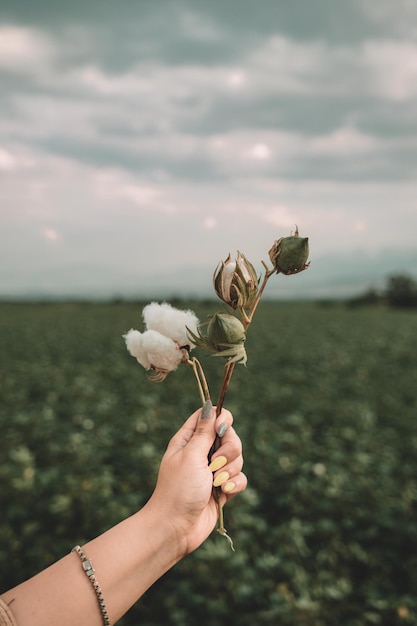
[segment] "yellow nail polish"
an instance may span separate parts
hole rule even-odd
[[[213,484],[214,487],[218,487],[228,480],[229,478],[230,477],[228,472],[224,471],[223,471],[214,479]]]
[[[209,467],[210,471],[214,472],[216,471],[225,465],[226,465],[227,461],[226,457],[224,456],[218,456],[210,463]]]
[[[233,481],[229,481],[223,488],[223,491],[227,493],[232,491],[235,487],[236,486],[234,482]]]

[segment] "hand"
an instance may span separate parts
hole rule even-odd
[[[221,486],[223,492],[222,504],[245,489],[247,484],[246,476],[242,472],[243,462],[241,441],[232,426],[233,418],[231,413],[224,408],[216,419],[214,407],[208,419],[201,419],[201,408],[193,413],[171,440],[161,462],[157,484],[154,492],[148,505],[157,509],[159,515],[170,521],[178,538],[182,556],[195,550],[210,534],[216,522],[218,512],[216,499],[213,495],[213,477],[218,476],[220,472],[226,472],[230,475]],[[227,462],[213,474],[208,465],[208,454],[216,436],[217,432],[221,424],[227,424],[227,432],[221,439],[220,446],[212,456],[212,460],[222,456]]]

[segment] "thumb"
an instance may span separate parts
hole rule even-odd
[[[199,416],[193,435],[192,439],[198,439],[202,437],[206,438],[209,445],[211,445],[216,435],[214,427],[215,419],[215,412],[210,398],[204,403]]]
[[[170,449],[181,449],[188,445],[193,439],[201,442],[201,437],[206,435],[209,442],[208,445],[209,448],[215,437],[214,426],[214,418],[215,414],[211,400],[207,400],[201,409],[194,412],[186,421],[177,433],[172,438],[169,445]]]
[[[200,420],[206,421],[213,418],[214,417],[212,401],[208,398],[203,405],[202,410],[201,408]]]

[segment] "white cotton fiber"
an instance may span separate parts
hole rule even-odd
[[[175,342],[171,339],[154,330],[148,330],[143,333],[143,347],[146,352],[147,358],[154,368],[168,371],[172,371],[176,370],[182,359],[182,353]]]
[[[151,363],[147,357],[146,350],[144,346],[144,340],[143,342],[144,335],[137,330],[131,329],[124,337],[126,344],[128,350],[131,355],[135,357],[142,366],[146,369],[150,369]]]
[[[197,328],[200,322],[192,310],[180,310],[173,307],[168,303],[159,304],[154,302],[143,308],[143,317],[147,330],[155,330],[173,340],[180,346],[190,345],[194,347],[190,342],[187,331],[188,327],[193,333],[197,333]]]

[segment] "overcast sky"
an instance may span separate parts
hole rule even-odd
[[[267,286],[272,297],[318,297],[356,293],[365,287],[382,285],[390,273],[417,274],[417,0],[117,0],[0,0],[0,296],[46,295],[157,296],[211,294],[211,276],[218,262],[240,249],[260,271],[274,240],[299,228],[301,235],[310,237],[310,270],[294,277],[279,276]]]

